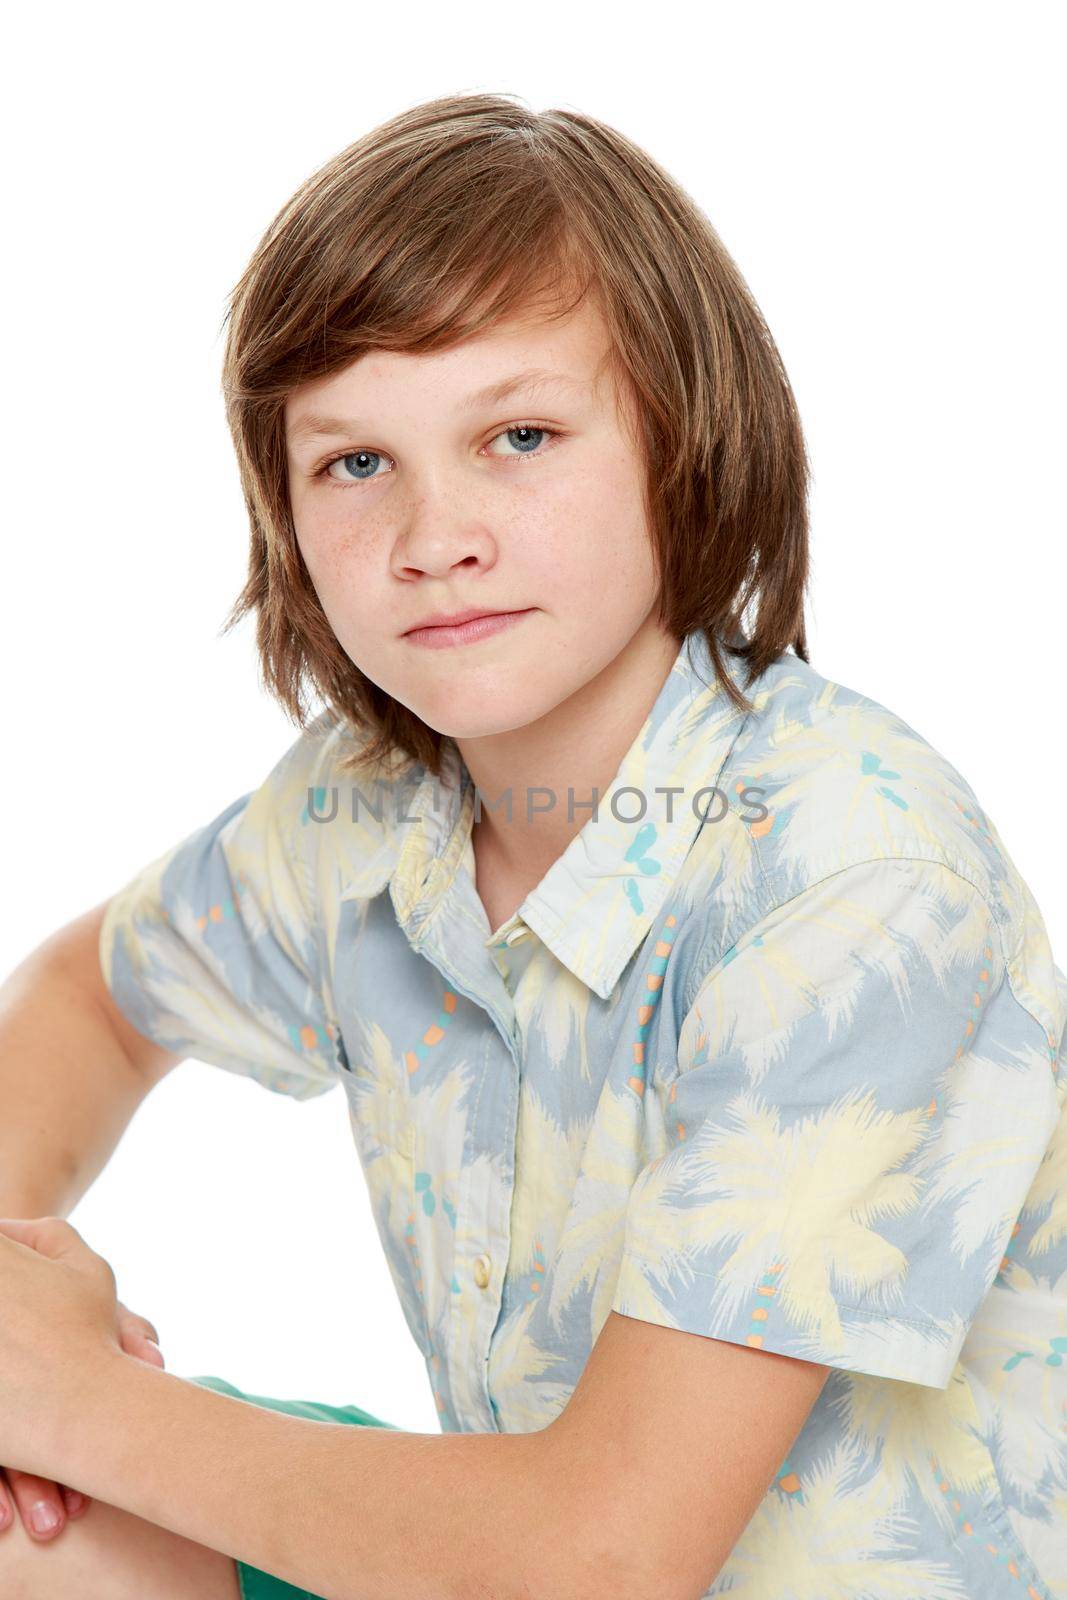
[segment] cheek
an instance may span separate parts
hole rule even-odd
[[[567,481],[539,516],[539,537],[528,546],[539,573],[551,582],[553,573],[566,589],[602,590],[606,577],[613,582],[626,581],[646,589],[654,580],[653,553],[642,496],[644,484],[635,477],[629,463],[608,462],[598,470]]]
[[[313,512],[295,513],[294,520],[297,543],[311,579],[325,610],[329,610],[328,600],[343,593],[348,601],[358,600],[351,578],[353,570],[365,570],[365,560],[356,568],[365,546],[365,536],[357,537],[350,518],[327,505],[316,504]]]

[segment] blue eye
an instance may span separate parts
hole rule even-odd
[[[378,464],[393,459],[381,453],[365,449],[341,452],[329,458],[312,475],[316,477],[326,476],[340,485],[371,481],[377,476],[384,475],[377,472]],[[498,433],[488,444],[495,444],[498,439],[506,438],[516,447],[512,459],[544,455],[543,441],[560,437],[560,431],[535,424],[514,424]],[[343,463],[346,476],[334,473],[330,470],[336,463]]]
[[[521,424],[512,426],[504,430],[490,441],[491,444],[501,437],[510,439],[512,435],[524,434],[534,436],[533,438],[520,441],[515,441],[521,454],[529,454],[533,453],[541,439],[550,434],[551,430],[527,424]]]
[[[360,450],[332,458],[324,464],[321,471],[341,482],[346,480],[337,477],[328,470],[336,463],[343,463],[346,469],[352,471],[355,477],[346,481],[364,481],[374,475],[375,468],[382,459],[381,455],[372,451]]]

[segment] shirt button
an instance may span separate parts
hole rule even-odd
[[[487,1288],[490,1281],[491,1265],[491,1257],[487,1254],[482,1254],[475,1258],[473,1273],[476,1285],[481,1289]]]

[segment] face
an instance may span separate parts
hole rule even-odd
[[[304,385],[289,396],[285,416],[291,504],[299,546],[326,617],[343,649],[363,673],[434,729],[460,741],[515,730],[544,718],[649,631],[657,586],[643,497],[644,471],[630,409],[619,410],[606,364],[607,327],[589,298],[564,321],[533,316],[510,320],[441,354],[371,352],[332,376]],[[464,612],[505,614],[456,630],[419,627]],[[533,368],[550,375],[538,384],[527,377],[504,393],[508,381]]]

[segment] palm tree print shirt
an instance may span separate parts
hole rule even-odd
[[[327,710],[307,727],[261,784],[146,866],[110,902],[100,937],[101,966],[116,1003],[148,1038],[302,1100],[341,1086],[377,1229],[445,1431],[536,1431],[564,1408],[609,1311],[834,1368],[761,1505],[708,1592],[755,1600],[959,1600],[1067,1596],[1067,988],[1033,898],[967,783],[919,734],[884,707],[786,653],[750,685],[729,652],[729,670],[755,707],[746,715],[721,690],[700,631],[688,635],[611,787],[562,854],[507,922],[492,930],[476,890],[471,830],[478,795],[451,739],[441,780],[419,767],[373,781],[338,775],[358,733]]]

